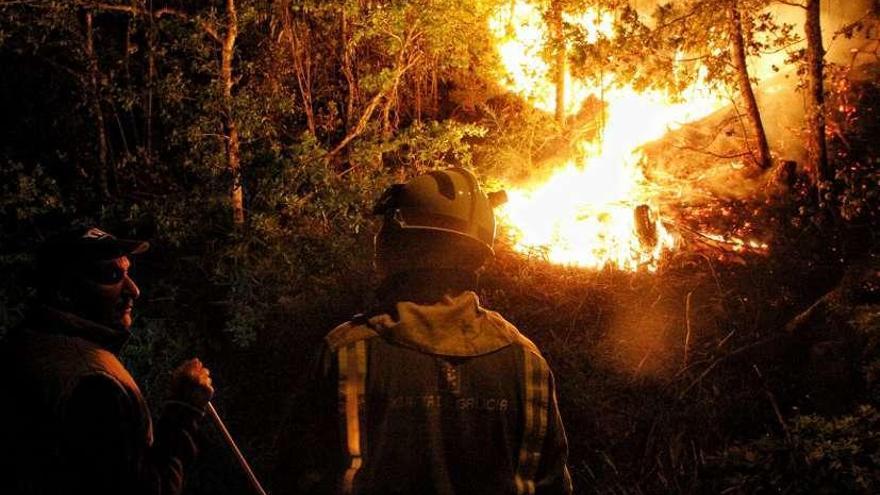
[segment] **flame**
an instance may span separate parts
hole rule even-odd
[[[524,0],[518,0],[501,9],[489,19],[489,27],[496,39],[496,48],[506,72],[502,82],[504,86],[523,97],[536,108],[551,113],[555,111],[555,86],[551,76],[553,72],[550,65],[543,57],[548,45],[547,29],[540,9]],[[613,19],[608,12],[600,17],[595,9],[590,9],[577,16],[569,14],[564,16],[565,21],[584,25],[587,32],[588,39],[595,43],[601,36],[610,36],[613,32]],[[593,90],[579,80],[574,79],[568,70],[564,73],[565,80],[565,114],[570,115],[576,114],[587,97],[593,94]]]
[[[528,253],[535,252],[545,256],[550,262],[596,268],[611,264],[621,269],[632,270],[645,266],[654,271],[661,252],[675,247],[677,241],[659,220],[653,219],[657,239],[653,246],[643,246],[638,234],[636,208],[650,201],[642,191],[646,181],[637,167],[624,167],[623,175],[613,169],[618,165],[609,160],[589,160],[585,168],[572,161],[557,171],[544,183],[532,189],[512,189],[508,191],[509,200],[500,214],[501,222],[506,224],[514,240],[514,249]]]
[[[630,86],[617,84],[609,77],[598,85],[573,78],[566,70],[565,115],[577,114],[586,98],[592,96],[605,102],[605,122],[598,140],[579,142],[580,153],[555,171],[543,182],[508,188],[509,201],[499,212],[500,220],[510,234],[515,250],[525,253],[539,253],[552,262],[594,268],[613,266],[624,270],[655,269],[663,252],[675,248],[680,242],[661,219],[660,191],[646,179],[643,169],[644,157],[639,148],[688,122],[707,116],[726,105],[727,100],[708,88],[701,78],[674,101],[665,93],[658,91],[636,91]],[[550,64],[541,57],[547,50],[548,35],[545,21],[539,8],[523,0],[517,0],[493,14],[489,22],[505,72],[500,84],[529,101],[535,108],[547,112],[555,111],[555,88]],[[564,21],[582,26],[589,44],[603,37],[613,38],[613,14],[590,8],[578,13],[565,15]]]

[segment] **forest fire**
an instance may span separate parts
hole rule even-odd
[[[544,255],[550,262],[593,268],[610,266],[633,271],[643,268],[654,271],[662,254],[680,244],[680,239],[663,221],[662,187],[648,180],[644,172],[646,161],[640,147],[687,123],[703,118],[728,104],[729,100],[698,81],[673,100],[669,95],[657,90],[637,91],[626,85],[616,84],[610,76],[593,86],[565,71],[565,116],[577,113],[587,98],[593,97],[604,103],[604,113],[598,138],[578,143],[579,154],[551,173],[548,179],[535,183],[508,187],[510,201],[501,212],[501,221],[507,228],[517,251]],[[519,0],[510,7],[499,10],[489,21],[506,74],[502,84],[542,111],[552,112],[557,98],[551,67],[541,56],[547,52],[548,36],[546,22],[538,8],[523,0]],[[565,22],[578,25],[586,34],[587,43],[595,43],[601,37],[614,38],[613,20],[609,14],[589,9],[575,16],[564,15]],[[755,241],[740,241],[736,246],[763,246]]]
[[[161,487],[205,494],[380,493],[539,491],[543,493],[880,493],[880,0],[330,0],[308,1],[0,0],[0,380],[0,444],[15,455],[0,465],[0,494],[34,493],[154,493]],[[157,424],[155,443],[142,432]]]

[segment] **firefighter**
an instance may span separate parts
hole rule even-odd
[[[495,224],[490,197],[482,191],[472,173],[459,167],[432,172],[386,190],[373,212],[383,218],[375,242],[375,262],[380,278],[378,309],[339,326],[327,335],[317,387],[323,387],[320,420],[310,428],[331,438],[310,438],[306,448],[286,455],[310,459],[311,466],[299,478],[298,493],[331,492],[349,494],[571,494],[571,479],[566,465],[567,443],[557,405],[552,373],[537,347],[499,314],[482,307],[475,292],[478,271],[493,255]],[[332,445],[330,453],[321,446]]]
[[[144,252],[150,245],[142,241],[119,239],[93,226],[63,234],[44,244],[37,257],[38,303],[21,328],[11,331],[0,346],[0,393],[2,397],[0,438],[5,460],[0,469],[0,494],[176,494],[182,491],[183,470],[196,456],[194,438],[199,420],[213,392],[209,371],[197,360],[187,361],[171,374],[171,395],[155,428],[143,395],[117,355],[130,334],[133,306],[141,292],[130,276],[131,256]]]

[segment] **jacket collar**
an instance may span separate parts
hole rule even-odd
[[[426,353],[449,356],[476,356],[486,354],[507,346],[520,338],[519,332],[496,312],[490,311],[480,306],[478,297],[473,291],[466,291],[454,296],[445,296],[439,301],[433,304],[422,304],[406,301],[396,302],[394,310],[368,318],[368,324],[380,335],[389,340]]]
[[[27,327],[34,331],[51,334],[56,334],[81,338],[90,341],[115,354],[119,352],[131,335],[129,331],[122,329],[115,329],[84,318],[49,306],[41,305],[30,315]]]

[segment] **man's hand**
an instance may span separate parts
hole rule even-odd
[[[195,358],[185,362],[172,372],[171,385],[171,399],[181,401],[187,403],[200,410],[204,409],[207,404],[212,397],[214,392],[210,375],[210,371],[203,365],[199,359]]]

